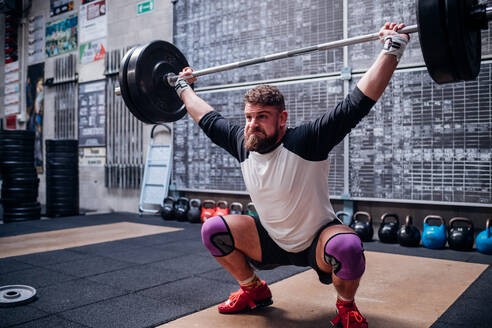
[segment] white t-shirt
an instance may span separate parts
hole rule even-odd
[[[357,88],[333,109],[311,122],[293,128],[288,128],[285,135],[276,148],[265,154],[247,151],[244,147],[244,128],[230,123],[215,111],[208,113],[200,120],[199,125],[214,143],[222,147],[239,160],[245,184],[258,213],[262,224],[272,239],[285,251],[297,253],[309,247],[319,229],[336,218],[330,201],[328,177],[329,173],[329,162],[328,155],[331,149],[340,142],[367,113],[375,103]]]

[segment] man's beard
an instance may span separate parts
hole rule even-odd
[[[269,137],[265,134],[263,130],[255,129],[245,134],[245,148],[250,151],[253,151],[261,153],[266,153],[273,149],[277,142],[277,140],[279,135],[279,131],[280,130],[276,129],[274,134]],[[260,134],[254,133],[255,132],[260,132]]]

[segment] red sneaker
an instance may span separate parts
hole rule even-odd
[[[345,301],[338,299],[336,305],[338,314],[335,318],[331,320],[332,327],[336,326],[341,320],[342,328],[367,328],[368,326],[367,320],[361,314],[356,306],[354,301]]]
[[[230,298],[218,306],[219,312],[225,314],[229,314],[241,312],[246,310],[250,310],[258,307],[262,307],[267,306],[273,304],[271,291],[264,280],[261,285],[257,287],[248,287],[240,286],[240,288],[237,292],[231,293]]]

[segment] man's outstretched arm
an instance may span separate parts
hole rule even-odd
[[[405,24],[386,23],[380,31],[379,34],[383,42],[385,42],[384,51],[380,53],[376,60],[368,71],[364,75],[358,83],[357,86],[365,95],[375,101],[377,101],[383,93],[389,82],[397,66],[398,61],[402,54],[409,38],[408,34],[397,34],[397,31],[405,27]],[[398,36],[392,39],[392,36]]]
[[[214,110],[211,106],[197,95],[191,88],[188,83],[192,83],[197,80],[194,78],[188,80],[186,77],[190,75],[194,71],[190,68],[185,68],[179,75],[180,79],[176,82],[175,87],[176,91],[185,105],[188,112],[197,124],[201,119],[204,115]]]

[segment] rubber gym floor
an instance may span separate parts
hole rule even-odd
[[[229,293],[237,290],[237,285],[201,244],[200,224],[163,220],[158,216],[140,216],[129,213],[112,213],[13,223],[0,225],[0,285],[28,285],[37,289],[37,298],[33,303],[0,309],[0,327],[213,327],[329,327],[329,320],[335,316],[335,292],[333,286],[321,286],[312,270],[298,267],[283,267],[268,271],[260,271],[259,276],[270,284],[274,302],[273,306],[238,315],[220,315],[215,306],[228,297]],[[374,241],[365,243],[367,266],[357,297],[358,307],[367,318],[371,327],[492,327],[492,256],[479,253],[404,247]]]

